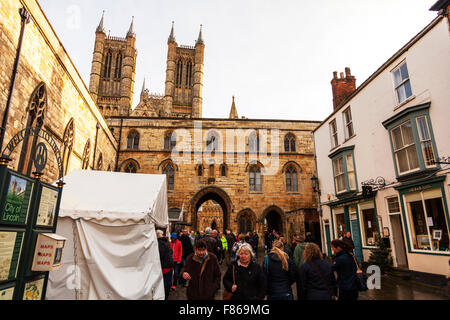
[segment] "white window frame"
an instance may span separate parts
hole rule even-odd
[[[349,106],[342,112],[342,116],[343,120],[345,135],[345,140],[348,140],[354,136],[355,136],[355,133],[352,118],[351,107]],[[348,111],[349,115],[350,115],[350,121],[347,123],[346,115]],[[350,136],[349,130],[349,126],[351,126],[352,130],[352,134]]]
[[[417,127],[417,131],[420,142],[420,147],[422,151],[422,153],[424,164],[426,168],[432,168],[436,167],[436,164],[428,165],[427,164],[426,157],[423,146],[424,143],[430,143],[432,149],[434,160],[436,159],[435,151],[433,145],[433,141],[431,137],[431,132],[429,127],[428,120],[426,115],[422,115],[424,116],[419,116],[415,118]],[[428,133],[428,139],[424,139],[422,136],[422,131],[421,133],[419,122],[419,118],[423,118],[425,120],[426,128],[426,129]]]
[[[414,97],[412,90],[411,82],[408,67],[406,61],[404,60],[398,64],[398,66],[391,71],[394,90],[395,94],[395,98],[398,106],[409,100],[412,97]],[[410,83],[411,95],[408,97],[406,97],[406,89],[405,92],[405,99],[402,101],[399,100],[398,90],[407,82],[409,81]],[[404,65],[406,65],[407,70],[408,74],[408,78],[404,79],[397,85],[395,83],[395,72],[399,71],[401,76],[401,73],[400,68]]]
[[[400,132],[402,140],[403,144],[404,143],[404,139],[403,134],[401,127],[403,125],[408,122],[410,122],[411,124],[412,132],[414,136],[414,129],[411,122],[410,119],[409,119],[394,127],[390,130],[391,139],[392,143],[392,149],[394,153],[396,163],[399,177],[400,176],[414,172],[419,171],[421,170],[420,166],[419,155],[417,151],[417,147],[415,142],[414,140],[412,144],[406,145],[402,145],[404,146],[400,149],[395,150],[395,141],[394,137],[393,132],[395,129],[400,128]],[[401,151],[412,146],[413,145],[414,145],[416,154],[417,156],[419,166],[417,168],[406,171],[401,172],[398,159],[397,152]],[[409,157],[408,153],[406,153],[407,160],[408,162],[408,166],[410,166]]]
[[[346,175],[346,171],[345,167],[346,163],[343,155],[332,160],[333,171],[334,181],[336,188],[336,193],[339,194],[347,191],[347,188],[345,179]],[[338,190],[338,186],[337,179],[338,176],[344,176],[344,187],[342,190]],[[341,160],[342,162],[342,164],[343,172],[337,174],[336,170],[336,166],[333,164],[338,161]]]
[[[336,119],[333,119],[329,124],[330,135],[331,143],[331,149],[332,149],[336,148],[339,144],[338,134],[337,125]],[[333,124],[334,123],[335,132],[332,131]]]
[[[385,198],[386,204],[386,211],[388,214],[389,215],[396,215],[401,214],[401,205],[400,200],[398,196],[389,196]],[[397,199],[399,207],[399,211],[394,212],[390,212],[389,207],[389,199]]]

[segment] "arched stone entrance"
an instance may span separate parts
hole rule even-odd
[[[237,214],[235,222],[237,223],[238,231],[238,233],[245,233],[249,231],[255,231],[256,229],[256,216],[252,210],[248,208],[242,210]]]
[[[190,221],[194,230],[197,230],[198,226],[197,216],[200,206],[205,202],[209,200],[213,200],[221,206],[223,214],[223,231],[229,227],[230,223],[230,219],[231,213],[233,209],[231,200],[227,193],[222,189],[218,187],[205,187],[196,193],[191,200],[190,205],[190,215],[191,219]]]
[[[263,224],[265,219],[267,224],[266,226],[268,231],[270,232],[273,230],[275,230],[280,233],[284,234],[286,230],[285,225],[285,215],[282,209],[278,207],[273,205],[265,209],[261,217],[261,222],[262,220]]]

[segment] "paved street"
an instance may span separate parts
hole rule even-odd
[[[440,290],[434,287],[429,286],[416,283],[411,281],[400,279],[396,277],[382,276],[381,283],[381,290],[369,290],[360,294],[359,300],[446,300],[445,290]],[[180,286],[178,286],[176,291],[170,292],[169,300],[186,300],[186,289]],[[216,296],[216,300],[222,300],[223,286],[221,282],[221,288]],[[222,278],[226,270],[225,262],[221,265]],[[263,254],[260,254],[258,261],[261,265],[263,257]],[[294,283],[293,288],[294,295],[296,299],[296,288]]]

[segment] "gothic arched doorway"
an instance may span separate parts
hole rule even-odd
[[[217,217],[210,225],[215,222],[217,227],[221,228],[224,232],[229,226],[229,218],[231,214],[232,210],[232,203],[230,198],[226,192],[222,189],[217,187],[205,187],[196,193],[192,199],[190,203],[191,219],[191,223],[194,230],[198,230],[199,226],[198,221],[198,212],[199,210],[205,202],[212,200],[212,203],[219,205],[222,213],[221,220],[223,221],[218,221]]]
[[[284,214],[282,210],[278,207],[276,206],[272,206],[265,209],[262,216],[263,219],[266,227],[269,232],[275,230],[279,233],[283,233],[284,231]]]

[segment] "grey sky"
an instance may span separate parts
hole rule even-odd
[[[323,120],[332,110],[331,80],[333,71],[343,72],[347,65],[356,77],[358,86],[409,40],[427,25],[437,14],[427,10],[437,1],[433,0],[327,0],[315,1],[293,0],[117,0],[73,0],[69,1],[41,0],[39,2],[88,87],[95,32],[103,10],[105,10],[105,29],[111,31],[111,35],[124,37],[134,15],[138,50],[135,92],[133,107],[137,105],[144,75],[150,92],[164,93],[164,87],[168,38],[171,26],[171,21],[175,21],[175,34],[178,45],[194,45],[202,23],[205,48],[203,116],[211,118],[228,118],[232,95],[236,95],[236,104],[239,116],[262,119]]]

